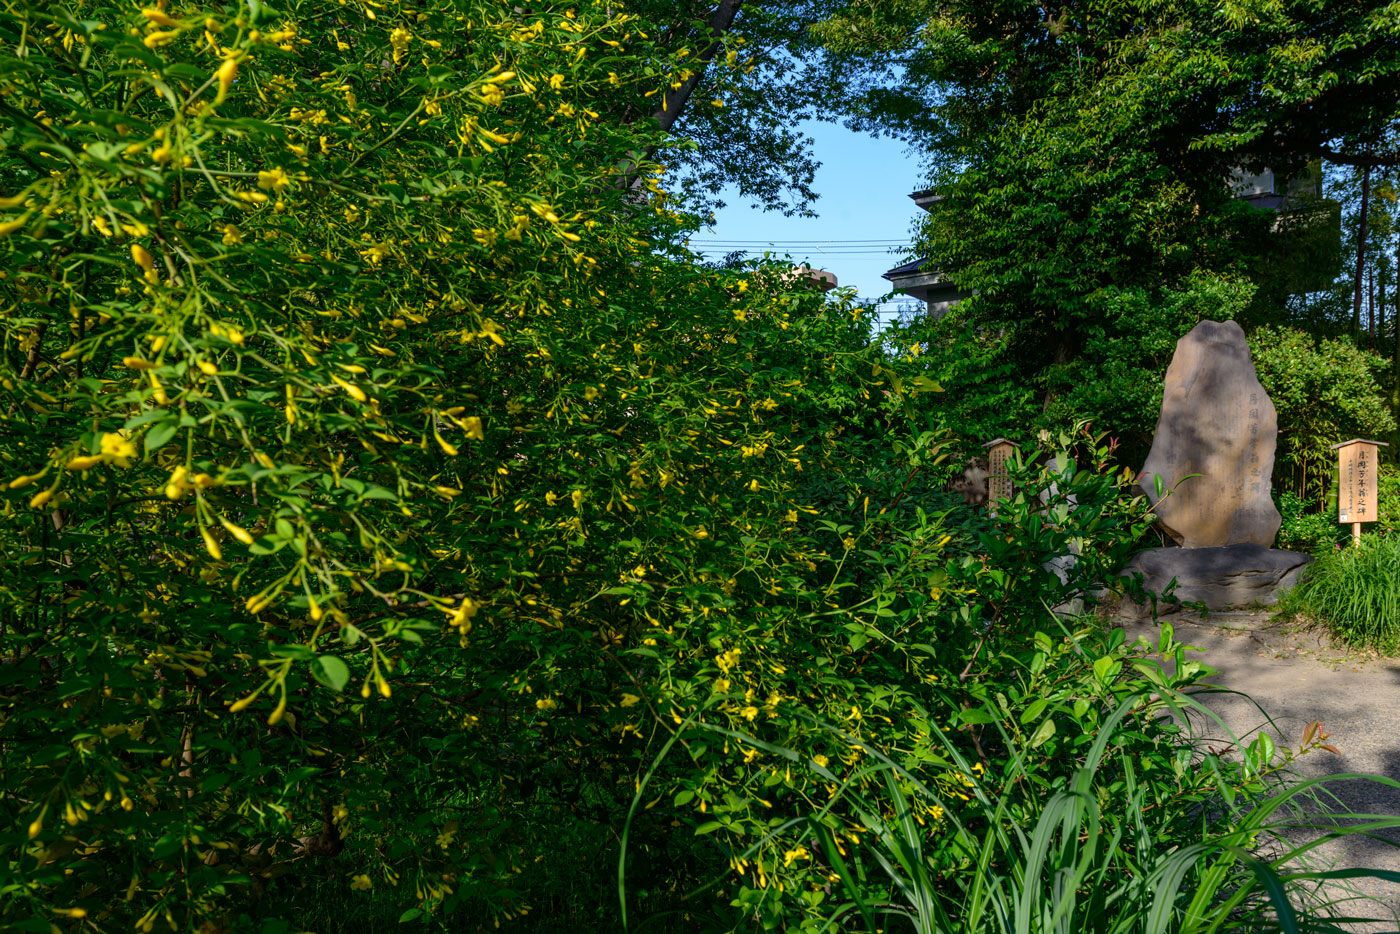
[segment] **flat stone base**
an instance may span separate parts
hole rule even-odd
[[[1178,584],[1169,601],[1158,601],[1158,616],[1180,611],[1181,604],[1202,603],[1210,610],[1221,611],[1276,604],[1281,594],[1296,585],[1302,572],[1314,560],[1306,554],[1269,548],[1255,544],[1193,548],[1159,548],[1139,553],[1120,573],[1121,577],[1141,574],[1143,589],[1161,594],[1174,578]],[[1136,603],[1126,596],[1119,610],[1121,615],[1140,618],[1151,615],[1151,606]]]

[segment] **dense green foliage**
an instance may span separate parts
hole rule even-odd
[[[1240,927],[1256,932],[1289,930],[1298,907],[1305,922],[1343,920],[1348,914],[1347,871],[1309,871],[1302,848],[1285,841],[1306,807],[1319,822],[1331,819],[1309,785],[1291,780],[1289,766],[1279,764],[1273,737],[1259,734],[1235,760],[1209,754],[1193,762],[1151,711],[1210,715],[1208,709],[1170,688],[1154,660],[1085,640],[1081,631],[1052,649],[1054,640],[1036,637],[1048,661],[1040,687],[1052,705],[1073,699],[1076,711],[1090,713],[1093,735],[1081,738],[1081,763],[1069,782],[1044,787],[1038,775],[1040,734],[1016,740],[1004,726],[997,731],[1007,746],[1006,777],[987,776],[961,756],[940,770],[906,768],[876,750],[867,750],[885,779],[883,788],[837,791],[853,798],[869,837],[849,855],[818,827],[814,834],[840,875],[847,901],[833,915],[929,934],[960,932],[1199,932]],[[1282,763],[1331,747],[1319,723],[1305,726],[1298,747],[1281,750]],[[952,837],[928,839],[920,814],[935,808],[959,829]],[[1182,648],[1166,624],[1156,649],[1185,671]],[[1102,675],[1125,661],[1138,670],[1115,684]],[[1107,655],[1081,654],[1080,649],[1108,649]],[[995,723],[1005,716],[988,707]],[[1261,856],[1250,853],[1266,840]]]
[[[11,199],[3,246],[7,463],[3,708],[6,922],[85,910],[105,926],[234,922],[250,895],[297,910],[291,858],[351,851],[340,885],[397,887],[402,905],[505,918],[527,904],[516,873],[569,828],[614,823],[662,713],[710,685],[716,651],[758,654],[777,622],[749,615],[767,600],[776,619],[801,618],[839,595],[848,549],[819,513],[856,502],[868,459],[857,435],[882,374],[858,313],[785,288],[770,275],[711,274],[657,252],[681,232],[660,201],[632,205],[613,181],[658,137],[596,120],[620,81],[664,89],[668,58],[629,17],[561,4],[524,19],[492,3],[438,4],[420,15],[308,2],[149,14],[105,3],[3,14],[7,106],[24,117],[7,123],[0,184]]]
[[[1400,162],[1390,129],[1400,114],[1388,49],[1400,25],[1381,9],[1325,10],[1311,3],[1086,2],[1057,7],[958,0],[875,0],[855,4],[816,27],[839,61],[868,63],[870,71],[850,88],[854,124],[898,133],[925,153],[933,168],[929,182],[942,198],[923,224],[918,244],[930,262],[974,295],[954,312],[968,326],[1000,335],[991,365],[1019,373],[1023,396],[1016,409],[1047,427],[1071,415],[1123,436],[1129,456],[1141,457],[1157,411],[1153,391],[1172,341],[1200,317],[1238,319],[1246,329],[1298,320],[1340,331],[1316,319],[1317,303],[1295,299],[1328,288],[1341,270],[1337,202],[1319,198],[1320,160]],[[1279,213],[1237,199],[1232,179],[1270,169],[1288,202]],[[1392,249],[1387,226],[1380,223],[1367,248],[1379,257]],[[954,394],[975,418],[984,393]],[[946,328],[923,335],[932,346],[947,341]]]
[[[1396,421],[1387,407],[1379,380],[1388,363],[1378,355],[1360,349],[1348,338],[1318,340],[1297,329],[1258,328],[1250,337],[1251,354],[1260,380],[1279,414],[1279,438],[1274,477],[1275,489],[1291,491],[1306,501],[1324,506],[1329,490],[1334,488],[1337,457],[1331,446],[1355,438],[1385,439],[1396,430]]]
[[[1307,553],[1327,552],[1334,549],[1350,536],[1350,528],[1338,523],[1335,509],[1315,510],[1316,503],[1306,502],[1294,492],[1286,490],[1275,495],[1276,505],[1280,512],[1281,524],[1276,540],[1277,547]]]
[[[1365,535],[1358,546],[1340,547],[1321,554],[1302,584],[1288,595],[1285,610],[1322,622],[1341,640],[1351,645],[1394,655],[1400,648],[1400,535]]]
[[[445,0],[418,9],[361,0],[296,0],[139,8],[109,0],[0,11],[0,328],[0,427],[6,471],[0,540],[0,923],[17,930],[282,931],[327,909],[438,924],[615,930],[623,919],[611,877],[625,834],[630,911],[685,929],[820,928],[841,878],[834,859],[803,842],[809,829],[841,849],[866,835],[860,808],[831,805],[833,785],[868,794],[882,782],[864,763],[871,749],[935,772],[974,758],[1015,809],[988,823],[1027,823],[1095,757],[1093,728],[1138,690],[1139,652],[1089,630],[1061,641],[1052,608],[1096,592],[1152,521],[1105,438],[1083,430],[1051,437],[1017,469],[1018,493],[995,514],[952,506],[944,461],[960,425],[931,402],[939,388],[912,351],[884,352],[862,307],[806,289],[783,267],[704,268],[680,249],[689,221],[671,210],[659,161],[673,142],[645,112],[651,99],[698,86],[685,8]],[[1198,749],[1180,745],[1139,697],[1132,729],[1112,734],[1113,762],[1143,761],[1164,800],[1205,801]],[[1154,815],[1154,838],[1186,844],[1204,833],[1188,806]],[[931,810],[921,814],[950,871],[963,866],[957,827]],[[1149,349],[1197,309],[1184,301],[1141,337]],[[725,52],[706,81],[739,80],[747,65]],[[1127,291],[1102,297],[1126,319],[1138,305]],[[1264,793],[1241,771],[1215,788]]]

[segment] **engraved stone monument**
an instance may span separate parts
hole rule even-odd
[[[1242,329],[1234,322],[1203,321],[1180,340],[1166,375],[1162,407],[1151,450],[1138,483],[1154,504],[1160,525],[1179,545],[1190,548],[1252,543],[1269,547],[1273,542],[1282,521],[1270,495],[1277,434],[1277,410],[1259,382]],[[1157,498],[1157,477],[1169,495]]]
[[[1282,520],[1270,496],[1277,435],[1277,411],[1259,381],[1242,329],[1234,322],[1202,321],[1180,340],[1166,375],[1162,407],[1152,446],[1138,483],[1153,503],[1160,528],[1181,547],[1152,549],[1135,556],[1122,573],[1141,577],[1143,589],[1161,594],[1175,582],[1174,603],[1159,606],[1158,612],[1169,612],[1181,602],[1198,602],[1215,611],[1277,602],[1279,593],[1295,584],[1310,556],[1271,548]],[[1124,601],[1123,612],[1145,614],[1150,608]]]

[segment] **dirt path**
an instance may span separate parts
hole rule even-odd
[[[1341,755],[1320,752],[1303,757],[1295,763],[1299,772],[1309,777],[1349,772],[1373,773],[1400,780],[1400,660],[1375,658],[1339,649],[1318,633],[1272,622],[1266,613],[1213,613],[1205,618],[1190,613],[1169,617],[1179,640],[1202,651],[1188,654],[1217,670],[1208,683],[1249,695],[1214,694],[1203,699],[1235,735],[1249,742],[1260,728],[1268,730],[1278,746],[1297,747],[1306,724],[1320,720]],[[1400,848],[1385,841],[1356,836],[1326,844],[1320,855],[1339,866],[1400,870]],[[1352,812],[1400,816],[1400,789],[1355,780],[1328,786]],[[1356,888],[1379,899],[1397,918],[1384,924],[1354,926],[1355,932],[1400,932],[1400,884],[1363,879]],[[1143,634],[1155,645],[1158,631],[1154,623],[1123,621],[1130,639]],[[1219,724],[1210,723],[1202,734],[1220,736]],[[1389,840],[1400,845],[1399,829],[1386,834]]]

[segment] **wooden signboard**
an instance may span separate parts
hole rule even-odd
[[[1354,542],[1360,539],[1361,523],[1377,521],[1379,499],[1377,489],[1379,448],[1386,443],[1362,439],[1355,439],[1333,446],[1338,453],[1338,523],[1351,524]]]
[[[993,509],[998,499],[1009,499],[1012,493],[1011,479],[1009,475],[1008,462],[1014,459],[1014,453],[1017,446],[1005,438],[999,438],[983,445],[988,449],[988,503]]]

